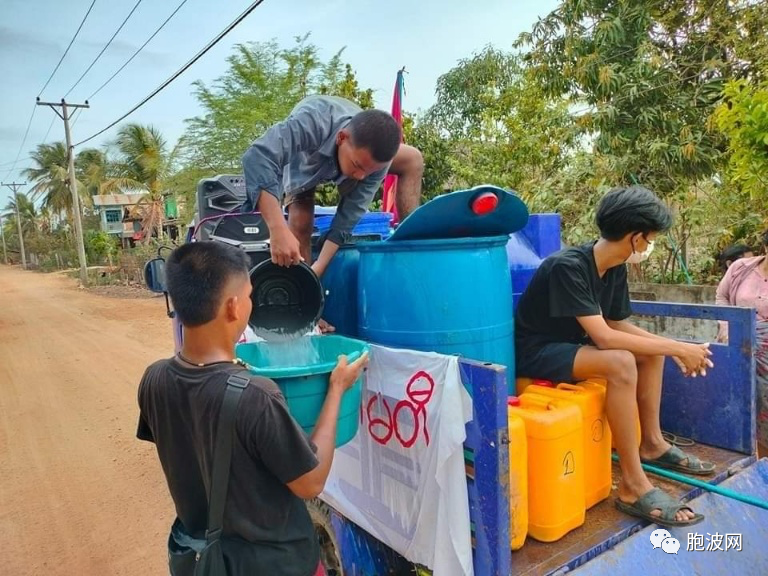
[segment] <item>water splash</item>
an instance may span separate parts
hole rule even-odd
[[[304,335],[290,339],[284,339],[267,341],[260,344],[260,363],[263,368],[289,368],[314,365],[320,363],[320,353],[315,343],[315,339],[308,335]]]

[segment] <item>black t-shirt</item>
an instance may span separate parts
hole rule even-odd
[[[233,448],[223,527],[222,547],[232,575],[271,574],[278,576],[309,576],[314,574],[319,562],[319,548],[305,502],[292,493],[287,484],[318,466],[314,446],[290,414],[283,395],[273,381],[253,376],[240,401],[235,426],[236,438]],[[207,491],[212,473],[214,443],[227,377],[243,370],[235,365],[217,365],[200,368],[184,366],[176,358],[156,362],[147,368],[140,384],[138,397],[140,412],[137,438],[154,442],[175,505],[177,516],[186,532],[195,537],[204,538],[207,522]]]
[[[580,246],[564,249],[546,258],[541,264],[518,302],[516,314],[516,346],[519,353],[531,352],[545,344],[559,342],[587,344],[590,339],[575,317],[600,315],[609,320],[624,320],[631,315],[626,266],[622,264],[607,270],[601,279],[598,273],[593,250],[595,242]]]

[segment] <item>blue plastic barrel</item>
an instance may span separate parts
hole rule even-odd
[[[502,364],[508,367],[508,381],[514,390],[514,321],[511,282],[506,247],[509,238],[505,235],[488,237],[392,241],[359,244],[358,285],[358,338],[387,346],[458,355],[475,360]]]
[[[364,242],[375,242],[381,240],[381,236],[376,234],[361,236],[353,236],[350,243],[340,246],[337,252],[332,259],[320,280],[325,294],[325,300],[322,319],[334,326],[336,334],[353,338],[358,338],[357,304],[358,294],[358,271],[359,253],[357,246]],[[312,246],[312,260],[316,260],[319,254],[318,246],[319,236],[314,234]]]
[[[560,228],[560,216],[556,214],[531,214],[526,226],[518,232],[511,234],[506,247],[512,284],[513,304],[515,311],[520,297],[527,287],[535,272],[544,258],[559,250],[561,245]]]
[[[378,235],[383,239],[387,238],[390,234],[391,230],[391,222],[394,214],[386,212],[366,212],[351,233],[355,236],[368,235]],[[329,229],[334,216],[327,212],[318,213],[316,207],[314,226],[317,233],[323,233]]]
[[[358,281],[358,272],[359,252],[356,244],[342,245],[329,264],[321,279],[322,286],[325,291],[325,303],[323,315],[323,319],[335,327],[335,333],[352,338],[358,338],[357,313]]]

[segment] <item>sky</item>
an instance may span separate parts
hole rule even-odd
[[[462,60],[490,45],[509,50],[520,32],[529,30],[536,21],[557,7],[558,0],[354,0],[266,0],[240,24],[186,72],[125,121],[156,125],[171,144],[184,132],[184,120],[202,112],[192,93],[192,83],[199,80],[209,84],[227,71],[226,59],[237,43],[274,40],[287,48],[295,37],[311,32],[310,41],[319,47],[324,60],[345,47],[344,60],[352,65],[361,87],[373,87],[376,107],[389,110],[397,70],[406,66],[404,109],[415,113],[432,105],[437,78]],[[4,81],[0,95],[0,179],[4,182],[25,182],[20,172],[29,165],[28,155],[40,142],[64,141],[64,124],[48,106],[35,106],[35,100],[59,102],[90,65],[139,0],[96,0],[83,28],[47,87],[42,90],[93,0],[0,0],[0,77]],[[73,144],[89,137],[119,118],[178,70],[250,5],[252,0],[187,0],[175,16],[116,78],[89,100],[90,106],[72,119]],[[143,0],[95,65],[65,98],[69,103],[81,103],[90,97],[147,39],[176,8],[182,0]],[[114,139],[119,124],[86,145],[101,146]],[[13,167],[33,110],[34,116],[17,164]],[[0,207],[5,205],[12,192],[4,186],[0,192]]]

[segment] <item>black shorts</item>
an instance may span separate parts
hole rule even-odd
[[[587,344],[565,343],[550,343],[539,346],[524,347],[518,346],[516,356],[516,377],[548,380],[557,383],[564,382],[569,383],[574,382],[573,373],[573,368],[576,352]]]

